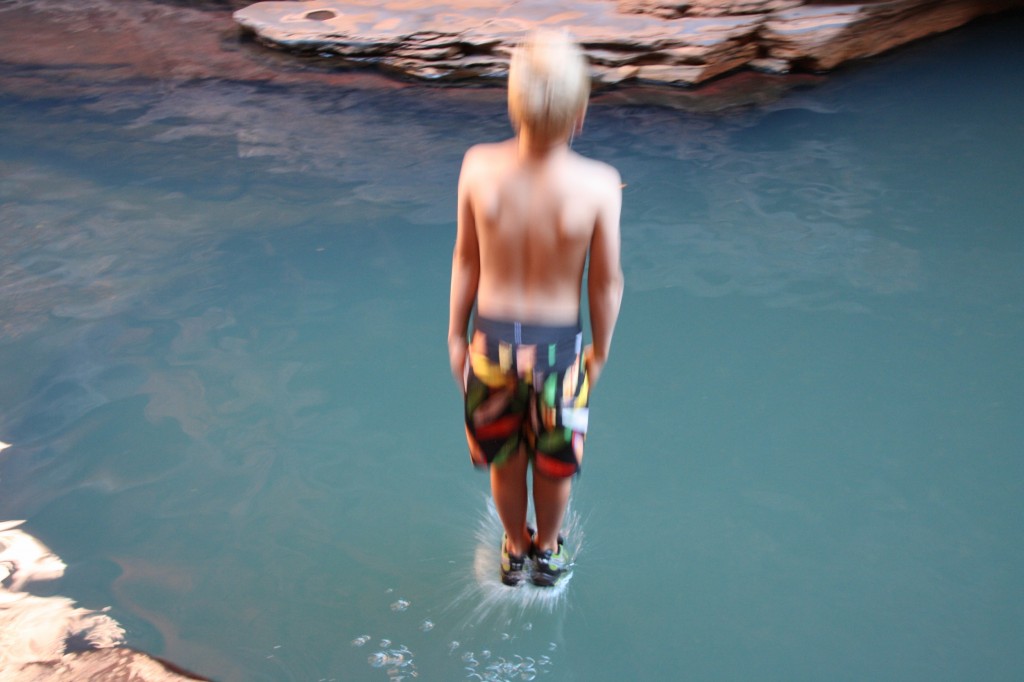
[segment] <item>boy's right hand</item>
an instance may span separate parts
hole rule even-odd
[[[449,356],[452,375],[461,393],[465,393],[465,366],[467,355],[468,346],[466,338],[449,338],[448,344],[449,348]]]

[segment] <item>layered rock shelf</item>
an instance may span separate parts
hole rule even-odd
[[[345,0],[316,0],[292,2],[259,2],[234,12],[235,21],[267,45],[295,52],[343,59],[347,64],[370,65],[424,79],[468,80],[501,78],[506,75],[510,50],[528,30],[539,27],[568,29],[586,49],[597,83],[612,84],[632,81],[694,86],[727,72],[746,69],[775,73],[827,71],[849,61],[869,57],[925,36],[953,29],[979,16],[1024,6],[1024,0],[868,0],[857,3],[817,2],[806,0],[577,0],[556,3],[549,0]]]

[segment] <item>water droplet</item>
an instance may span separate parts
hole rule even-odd
[[[401,612],[407,610],[411,604],[408,600],[400,599],[390,605],[391,610],[395,612]]]
[[[424,620],[420,626],[420,630],[424,632],[430,632],[434,627],[434,623],[429,620]]]

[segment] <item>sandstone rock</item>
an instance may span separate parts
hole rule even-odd
[[[293,51],[339,56],[353,64],[366,64],[426,79],[488,79],[506,76],[509,51],[524,34],[536,27],[568,29],[582,45],[594,67],[596,82],[610,84],[634,79],[694,86],[734,70],[751,69],[777,74],[798,70],[829,70],[845,62],[871,56],[929,34],[949,30],[983,14],[1023,5],[1024,0],[868,0],[850,4],[818,3],[805,0],[571,0],[554,6],[546,0],[520,0],[512,4],[499,0],[448,1],[414,0],[324,0],[311,2],[260,2],[234,12],[235,21],[269,45]]]
[[[946,0],[935,2],[920,0],[892,0],[848,5],[805,5],[770,14],[761,33],[761,40],[769,57],[816,70],[830,70],[845,62],[872,56],[922,37],[956,28],[979,16],[1007,9],[1012,3],[1008,0]]]
[[[686,2],[674,2],[667,0],[618,0],[617,5],[621,13],[645,13],[667,18],[673,18],[685,16],[718,16],[722,15],[765,14],[801,5],[803,0],[690,0]]]
[[[752,69],[763,73],[776,74],[785,74],[790,72],[790,62],[784,59],[772,58],[757,58],[750,61],[747,65]]]

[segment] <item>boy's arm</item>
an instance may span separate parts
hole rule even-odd
[[[587,359],[588,373],[592,384],[596,382],[608,357],[613,333],[619,312],[624,288],[624,280],[620,262],[621,240],[620,236],[621,182],[618,172],[611,169],[608,181],[611,187],[604,191],[589,249],[588,290],[592,343]]]
[[[470,314],[476,297],[480,270],[480,262],[475,220],[469,191],[471,154],[471,149],[464,159],[460,174],[458,190],[457,233],[453,255],[450,300],[450,311],[448,337],[449,354],[452,374],[461,391],[464,387],[462,378],[467,348],[467,330]]]

